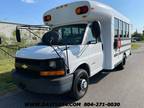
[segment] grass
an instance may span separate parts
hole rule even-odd
[[[140,42],[140,43],[144,43],[144,40],[143,40],[141,41]]]
[[[141,47],[140,46],[140,45],[136,43],[132,43],[132,49],[135,50]]]
[[[3,95],[7,94],[9,92],[16,90],[16,87],[13,81],[12,76],[12,69],[14,69],[14,59],[11,58],[11,57],[1,50],[0,51],[0,96]],[[16,45],[8,46],[4,45],[7,47],[4,47],[0,46],[0,48],[4,50],[10,54],[13,55],[15,55],[16,50],[17,50],[23,47],[24,46],[26,46],[22,44],[20,45]]]
[[[17,88],[16,87],[13,82],[12,76],[12,72],[11,71],[14,67],[14,60],[12,59],[3,59],[1,60],[0,61],[0,95],[4,95],[9,92],[13,91]]]
[[[14,67],[14,60],[12,59],[10,59],[6,58],[8,59],[3,59],[1,60],[0,58],[0,74],[3,73],[4,73],[13,69]]]

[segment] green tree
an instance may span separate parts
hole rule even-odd
[[[138,33],[137,29],[132,35],[132,37],[138,41],[140,41],[144,40],[144,38],[142,34],[143,33]]]

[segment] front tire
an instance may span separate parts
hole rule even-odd
[[[78,100],[83,97],[86,93],[88,89],[88,85],[89,81],[88,73],[83,69],[79,69],[75,71],[75,74],[72,88],[71,93],[71,97],[75,99],[76,100]]]

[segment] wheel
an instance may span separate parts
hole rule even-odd
[[[123,61],[123,65],[127,64],[126,63],[126,57],[124,57]]]
[[[124,69],[124,66],[123,61],[118,65],[118,69]]]
[[[83,97],[86,93],[88,89],[88,85],[89,81],[88,75],[86,71],[82,69],[79,69],[75,71],[75,74],[72,88],[71,93],[71,97],[76,100],[78,100]]]
[[[124,65],[126,64],[126,57],[125,54],[122,61],[118,66],[119,69],[124,69]]]

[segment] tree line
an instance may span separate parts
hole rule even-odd
[[[132,35],[132,38],[137,40],[138,41],[144,41],[144,29],[142,33],[140,33],[136,30]]]

